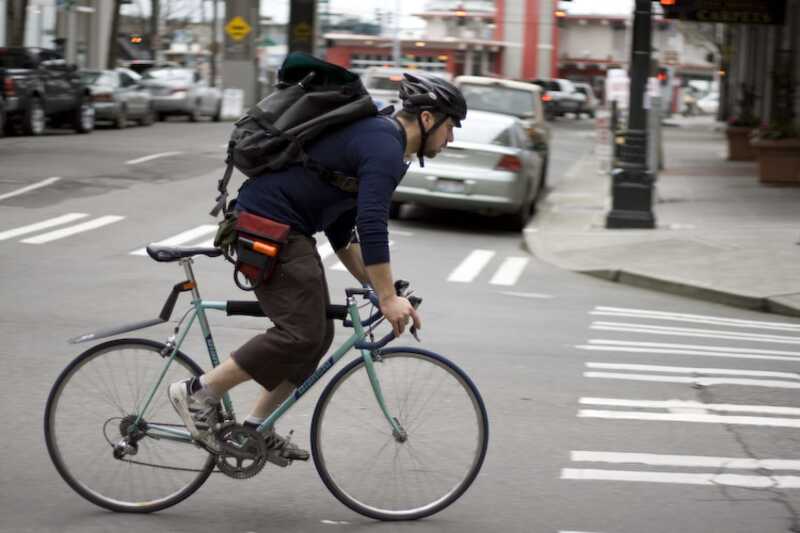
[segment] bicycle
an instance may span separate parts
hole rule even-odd
[[[165,343],[139,338],[109,340],[89,348],[70,363],[58,377],[47,400],[44,425],[47,448],[56,469],[73,490],[91,502],[112,511],[149,513],[167,508],[189,497],[216,471],[240,480],[259,474],[266,462],[265,433],[320,379],[353,348],[362,353],[339,371],[325,387],[314,409],[310,433],[312,458],[323,483],[340,502],[361,515],[380,520],[412,520],[432,515],[456,501],[474,481],[484,461],[488,443],[488,417],[480,393],[468,376],[453,363],[434,352],[412,347],[384,348],[395,337],[392,332],[375,342],[374,330],[383,319],[379,309],[361,320],[359,305],[378,307],[375,294],[370,288],[346,288],[346,305],[329,305],[327,314],[355,332],[254,431],[237,424],[232,401],[226,393],[220,405],[220,422],[215,429],[223,448],[214,454],[193,440],[168,401],[166,390],[170,383],[203,373],[201,367],[179,349],[195,322],[199,322],[212,366],[220,364],[205,311],[224,311],[229,315],[264,316],[256,301],[209,301],[201,299],[192,265],[194,256],[218,257],[222,252],[215,248],[185,248],[150,245],[147,252],[158,262],[179,262],[187,278],[173,287],[158,318],[75,337],[72,344],[101,339],[168,322],[181,292],[191,292],[193,301]],[[411,295],[406,282],[397,282],[396,289],[417,307],[422,300]]]

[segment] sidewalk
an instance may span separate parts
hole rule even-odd
[[[610,177],[598,172],[598,160],[589,153],[565,175],[551,180],[552,189],[540,203],[537,215],[525,232],[526,245],[536,257],[563,268],[619,282],[745,308],[800,317],[800,187],[773,187],[759,184],[755,162],[730,162],[725,159],[727,148],[724,134],[716,124],[706,119],[671,120],[670,127],[663,127],[665,168],[657,178],[653,208],[658,228],[651,230],[605,230],[605,219],[610,207]]]

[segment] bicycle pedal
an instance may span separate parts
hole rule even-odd
[[[266,457],[267,461],[278,466],[282,467],[286,467],[293,463],[291,459],[284,457],[278,452],[268,451]]]

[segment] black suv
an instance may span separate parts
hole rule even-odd
[[[4,109],[5,118],[4,127],[6,132],[18,130],[27,135],[40,135],[48,122],[57,125],[66,124],[79,133],[88,133],[94,129],[94,110],[89,91],[82,83],[75,66],[67,64],[56,51],[40,48],[0,48],[0,109]]]

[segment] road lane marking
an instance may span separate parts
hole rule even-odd
[[[766,342],[786,344],[800,344],[800,337],[771,335],[748,333],[742,333],[733,331],[670,327],[631,323],[603,322],[595,322],[589,327],[594,330],[615,331],[634,333],[644,333],[660,335],[666,335],[696,337],[742,340],[756,342]]]
[[[713,411],[758,413],[762,414],[800,416],[800,408],[779,406],[759,405],[727,404],[712,404],[689,400],[668,400],[664,401],[652,400],[637,400],[610,398],[583,397],[578,401],[582,405],[595,405],[621,407],[627,407],[655,409],[665,409],[677,412],[698,412]]]
[[[328,257],[334,253],[332,246],[329,242],[326,242],[319,246],[318,246],[317,250],[321,260],[325,260]]]
[[[554,296],[545,294],[537,293],[530,293],[507,291],[502,291],[499,293],[507,296],[511,296],[524,298],[539,299],[550,299]]]
[[[153,160],[159,158],[182,154],[184,152],[176,151],[166,152],[154,154],[130,160],[125,162],[126,165],[134,165]]]
[[[658,372],[681,373],[712,375],[733,375],[782,378],[800,380],[800,374],[793,372],[785,372],[733,369],[686,367],[653,365],[631,364],[603,363],[598,362],[586,362],[587,368],[618,370],[636,370]]]
[[[54,231],[20,241],[29,244],[41,244],[64,238],[75,234],[96,229],[122,220],[126,217],[121,216],[108,215],[73,226]]]
[[[781,427],[800,428],[800,419],[764,417],[740,416],[727,415],[659,413],[594,410],[579,410],[578,418],[596,418],[626,420],[663,421],[698,423],[708,423],[730,425],[745,425],[771,427]]]
[[[496,253],[494,251],[484,250],[478,250],[473,250],[470,254],[448,277],[446,281],[453,282],[466,283],[471,282],[476,278]]]
[[[608,379],[614,379],[636,381],[670,383],[679,383],[690,384],[700,386],[733,385],[775,388],[794,389],[800,388],[800,382],[796,382],[776,380],[762,380],[743,378],[701,377],[663,376],[643,374],[618,373],[608,372],[584,372],[583,376],[587,378]]]
[[[704,315],[689,314],[614,307],[599,306],[589,313],[596,316],[610,316],[634,318],[646,318],[663,320],[731,326],[746,328],[753,328],[788,331],[800,331],[800,324],[795,324],[784,322],[771,322],[734,319]]]
[[[178,246],[189,242],[204,236],[218,229],[218,225],[206,224],[191,229],[152,244],[163,246]],[[132,255],[147,256],[146,246],[129,253]]]
[[[390,229],[389,232],[390,235],[397,235],[406,237],[410,237],[414,236],[414,233],[406,231]]]
[[[639,464],[653,466],[698,467],[758,470],[800,470],[800,460],[770,459],[681,455],[621,452],[571,451],[571,461],[576,462],[597,462],[617,464]]]
[[[36,183],[11,192],[0,195],[0,200],[2,200],[19,195],[23,194],[30,191],[43,187],[47,186],[61,179],[60,177],[51,177]]]
[[[29,225],[2,232],[0,232],[0,241],[10,239],[22,235],[35,232],[52,227],[68,223],[89,216],[88,214],[82,213],[70,213],[65,215]]]
[[[514,285],[517,281],[524,270],[530,259],[526,257],[507,257],[490,281],[490,284],[508,286]]]
[[[734,474],[651,472],[645,472],[618,470],[586,469],[580,469],[564,468],[561,473],[561,479],[570,480],[586,480],[619,481],[682,484],[717,486],[728,486],[762,488],[770,488],[793,489],[800,488],[800,476],[765,476]]]
[[[777,350],[742,348],[728,347],[705,345],[693,345],[673,343],[642,342],[618,340],[593,339],[588,341],[590,345],[613,345],[652,348],[669,348],[693,350],[714,351],[732,353],[776,355],[800,357],[800,352]]]
[[[706,357],[715,357],[745,359],[767,360],[798,361],[798,356],[785,356],[763,355],[733,353],[699,350],[663,349],[665,348],[642,348],[612,345],[601,346],[593,345],[577,345],[574,347],[581,350],[594,351],[635,353],[654,354],[685,355],[696,355]]]

